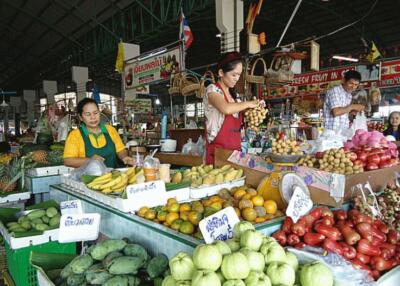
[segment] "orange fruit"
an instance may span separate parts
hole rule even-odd
[[[266,218],[264,217],[258,217],[253,221],[256,223],[261,223],[266,221]]]
[[[240,200],[239,205],[238,204],[239,209],[252,208],[253,208],[253,204],[251,200],[249,199],[242,198],[244,199]]]
[[[145,213],[150,209],[147,207],[141,207],[138,212],[137,214],[141,217],[145,217]]]
[[[194,225],[198,225],[200,221],[202,218],[202,214],[196,211],[190,211],[188,216],[188,220]]]
[[[157,218],[160,222],[164,222],[166,219],[167,214],[168,216],[168,212],[163,210],[160,210],[157,214]]]
[[[183,221],[188,221],[189,211],[183,211],[185,212],[180,212],[180,219],[185,220]]]
[[[151,210],[146,211],[145,216],[146,219],[151,220],[155,219],[156,217],[156,212],[154,210],[150,209]]]
[[[193,234],[195,230],[194,226],[191,222],[187,221],[183,221],[185,222],[182,222],[180,226],[179,231],[185,234]]]
[[[256,196],[257,195],[258,195],[257,191],[255,189],[251,188],[250,187],[247,191],[247,195],[248,194],[252,197]]]
[[[252,208],[246,208],[242,210],[242,217],[246,220],[251,222],[255,220],[257,218],[257,214],[255,210]]]
[[[181,204],[179,208],[179,212],[181,212],[190,211],[191,209],[191,205],[188,203],[184,203],[182,204]]]
[[[263,206],[264,204],[264,200],[263,196],[259,195],[255,195],[257,196],[252,197],[252,199],[251,199],[255,207],[256,206]]]
[[[222,199],[218,196],[216,195],[213,196],[208,199],[212,202],[221,202]]]
[[[174,220],[170,226],[173,229],[179,231],[180,228],[182,223],[183,223],[183,220],[179,219],[175,219],[177,220]]]
[[[248,200],[252,198],[253,197],[249,194],[247,193],[240,199],[248,199]]]
[[[174,220],[179,219],[179,214],[175,212],[170,212],[172,213],[168,213],[166,216],[165,222],[167,225],[171,225]]]
[[[234,208],[234,209],[236,213],[239,218],[241,217],[241,212],[239,208],[235,207]]]
[[[212,208],[216,210],[217,211],[221,210],[222,208],[222,203],[220,202],[214,202],[209,206]]]
[[[204,212],[204,208],[203,204],[200,201],[196,201],[192,203],[191,209],[192,211],[196,211],[202,213]]]
[[[210,206],[212,202],[210,202],[212,201],[208,199],[204,199],[202,202],[203,206],[206,207]]]
[[[239,190],[235,191],[234,196],[235,199],[241,199],[245,194],[246,196],[246,191],[242,189],[237,189]]]
[[[172,204],[168,205],[168,211],[171,212],[177,212],[175,213],[179,212],[180,206],[178,203],[170,203]]]
[[[277,203],[275,201],[271,200],[268,200],[264,202],[264,206],[266,210],[267,214],[275,214],[277,211]]]
[[[167,205],[169,205],[173,203],[177,203],[177,202],[176,198],[168,198],[167,203]]]

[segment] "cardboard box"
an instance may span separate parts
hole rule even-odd
[[[343,203],[351,201],[351,199],[355,197],[359,191],[354,188],[357,184],[364,184],[369,182],[374,192],[378,192],[390,182],[396,179],[396,173],[400,171],[400,164],[392,167],[346,176],[327,172],[312,168],[302,167],[295,168],[296,174],[303,178],[308,186],[313,202],[317,204],[321,204],[336,207],[340,207]]]

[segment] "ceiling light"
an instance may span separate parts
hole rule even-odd
[[[217,34],[216,35],[217,38],[221,38],[222,34],[221,36],[221,33]]]
[[[4,98],[0,106],[3,107],[8,107],[8,105],[4,100]]]
[[[332,58],[334,59],[347,61],[354,62],[358,62],[359,60],[359,59],[348,57],[336,55],[335,54]]]
[[[156,106],[157,105],[160,105],[161,103],[159,99],[157,98],[155,101]]]

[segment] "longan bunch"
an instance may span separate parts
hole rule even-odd
[[[272,143],[272,153],[280,155],[301,155],[303,154],[298,145],[296,141],[297,140],[283,140],[277,139],[279,140],[274,140]]]
[[[268,112],[268,110],[260,106],[257,107],[252,109],[247,110],[245,113],[245,119],[248,124],[248,127],[258,133],[259,132],[259,128],[258,127],[264,120],[265,119]]]

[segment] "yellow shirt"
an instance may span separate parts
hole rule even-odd
[[[85,154],[85,145],[81,133],[79,129],[75,129],[70,132],[65,143],[64,154],[63,158],[82,158],[86,157]],[[110,125],[106,124],[105,127],[112,140],[115,145],[117,154],[118,153],[126,148],[125,147],[116,129]],[[106,140],[104,134],[100,134],[96,139],[93,134],[89,134],[89,138],[91,143],[94,148],[103,148],[106,144]]]

